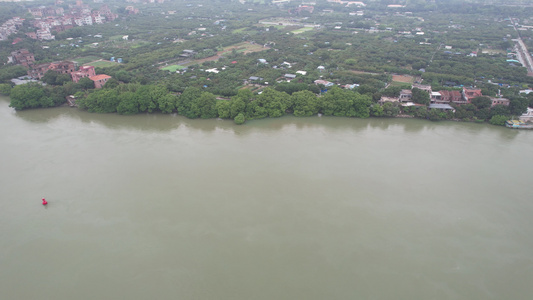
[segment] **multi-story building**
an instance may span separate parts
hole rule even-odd
[[[463,86],[462,97],[463,95],[463,100],[467,102],[467,103],[471,103],[471,100],[478,97],[481,97],[482,95],[481,89],[468,88],[464,87]]]
[[[105,74],[101,74],[97,75],[89,77],[94,83],[96,89],[102,88],[109,79],[113,77],[110,76]]]
[[[80,70],[71,73],[71,76],[74,82],[78,83],[80,79],[87,77],[91,77],[96,75],[94,66],[83,66],[78,69]]]
[[[30,50],[25,49],[21,49],[10,53],[12,54],[11,55],[11,60],[15,63],[28,67],[35,62],[35,59],[33,54],[28,51]]]

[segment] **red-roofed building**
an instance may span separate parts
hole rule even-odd
[[[94,81],[95,88],[100,89],[98,88],[102,88],[109,79],[112,78],[111,76],[103,74],[99,74],[88,78]]]
[[[467,102],[467,103],[471,103],[471,100],[478,97],[481,97],[482,95],[481,89],[472,89],[463,87],[462,96],[463,96],[463,100]]]
[[[453,103],[460,104],[464,104],[468,103],[464,100],[460,91],[454,90],[450,91],[446,90],[442,90],[438,92],[441,96],[439,101],[435,101],[434,103],[441,104]]]
[[[71,76],[74,82],[78,83],[81,78],[90,77],[95,76],[96,75],[94,66],[81,66],[78,71],[71,73]]]

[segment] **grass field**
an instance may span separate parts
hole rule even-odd
[[[185,66],[179,65],[169,65],[171,66],[167,66],[161,69],[164,70],[172,72],[176,72],[178,70],[185,68]]]
[[[94,61],[96,61],[102,58],[95,56],[87,56],[85,57],[80,57],[72,59],[72,60],[76,62],[80,65],[81,65]]]
[[[314,29],[311,27],[302,27],[304,28],[300,28],[296,30],[291,31],[292,33],[297,34],[303,33]]]
[[[88,65],[96,67],[106,67],[113,66],[117,64],[116,62],[107,61],[103,60],[96,60],[98,61],[94,61],[87,63],[86,63],[83,65]]]
[[[392,80],[393,82],[397,82],[401,85],[402,84],[410,84],[414,83],[414,78],[413,76],[405,75],[392,75]]]
[[[220,51],[218,51],[216,55],[210,57],[184,62],[179,65],[175,65],[167,66],[160,68],[163,70],[167,70],[173,72],[179,69],[182,69],[189,66],[196,64],[201,64],[207,61],[215,61],[225,54],[234,50],[235,50],[239,53],[244,53],[244,54],[253,52],[257,52],[269,49],[262,46],[264,45],[259,45],[254,43],[246,42],[241,42],[239,43],[225,47]]]

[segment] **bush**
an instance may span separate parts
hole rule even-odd
[[[234,118],[234,122],[238,125],[240,125],[244,123],[245,122],[245,118],[243,114],[241,113],[240,113]]]
[[[495,115],[489,120],[490,124],[495,125],[504,126],[506,121],[508,120],[508,118],[507,116],[499,115]]]

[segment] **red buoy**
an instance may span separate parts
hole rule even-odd
[[[46,205],[49,203],[44,199],[46,198],[42,198],[42,205]]]

